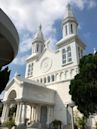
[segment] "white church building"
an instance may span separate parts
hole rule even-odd
[[[45,40],[43,35],[41,25],[38,30],[38,31],[34,37],[32,43],[32,51],[31,56],[29,56],[26,60],[26,65],[25,78],[22,77],[18,75],[16,75],[6,88],[3,101],[4,105],[3,110],[1,121],[3,123],[8,119],[8,115],[10,107],[12,103],[17,105],[17,108],[15,117],[15,121],[17,125],[19,124],[23,124],[24,123],[26,118],[28,119],[30,123],[39,122],[42,124],[48,125],[54,120],[58,120],[62,121],[62,125],[65,126],[72,123],[72,106],[69,105],[72,103],[71,97],[69,94],[69,88],[70,82],[78,72],[78,67],[80,58],[83,56],[83,52],[85,48],[85,44],[82,41],[78,35],[78,23],[73,13],[72,9],[69,4],[66,9],[65,17],[63,18],[62,25],[62,39],[57,42],[56,45],[56,49],[57,50],[53,51],[48,47],[49,43],[49,42]]]

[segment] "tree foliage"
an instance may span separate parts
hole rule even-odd
[[[82,113],[87,117],[91,114],[93,114],[97,112],[97,53],[95,54],[90,54],[85,56],[80,60],[79,67],[79,74],[77,74],[73,80],[72,80],[70,85],[70,89],[69,93],[71,94],[72,99],[78,107],[78,110]]]
[[[9,71],[8,67],[7,67],[3,69],[1,67],[0,70],[0,93],[4,90],[8,82],[10,74],[10,69]]]

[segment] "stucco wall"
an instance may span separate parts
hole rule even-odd
[[[47,104],[54,104],[55,98],[55,92],[52,90],[45,88],[41,86],[30,85],[28,84],[29,85],[25,84],[23,90],[23,98],[24,100],[28,100],[28,102],[31,101],[29,102],[36,103],[41,103],[44,104],[42,103]]]

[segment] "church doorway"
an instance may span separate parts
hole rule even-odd
[[[40,121],[42,125],[46,125],[47,119],[47,106],[42,106],[41,108]]]
[[[12,90],[8,96],[9,106],[8,118],[11,119],[15,119],[17,106],[16,103],[15,98],[16,100],[16,91],[14,90]]]

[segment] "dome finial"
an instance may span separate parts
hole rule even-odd
[[[34,39],[34,43],[36,41],[44,41],[44,37],[42,32],[42,28],[41,23],[38,27],[37,31],[33,39]]]
[[[68,1],[66,8],[69,10],[71,10],[71,5]]]
[[[65,17],[64,18],[70,17],[74,17],[73,11],[70,3],[68,2],[66,6]]]

